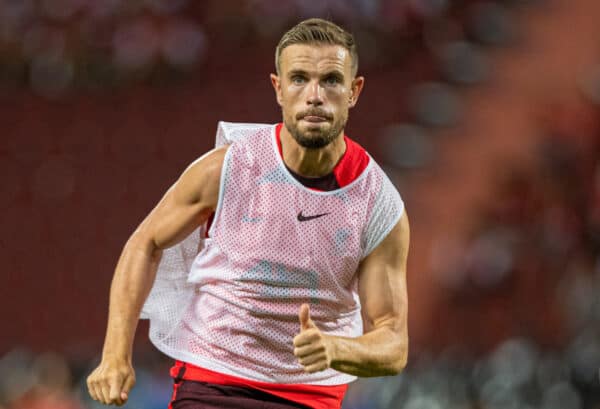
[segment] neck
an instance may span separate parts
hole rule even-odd
[[[287,167],[299,175],[306,177],[317,177],[324,176],[332,172],[334,168],[345,152],[346,146],[343,136],[343,130],[328,146],[317,149],[309,149],[299,145],[284,125],[282,126],[280,136],[281,140],[283,160]]]

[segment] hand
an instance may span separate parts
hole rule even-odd
[[[128,393],[135,384],[135,374],[131,365],[127,360],[109,359],[103,359],[99,366],[93,371],[87,379],[88,390],[91,398],[106,405],[115,404],[121,407],[128,399]]]
[[[306,372],[311,373],[322,371],[329,368],[331,366],[333,350],[333,338],[322,333],[310,318],[310,312],[308,304],[303,304],[300,308],[299,314],[300,326],[300,333],[294,337],[294,354],[298,359],[299,363],[303,366]]]

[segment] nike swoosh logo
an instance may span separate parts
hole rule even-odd
[[[301,211],[297,216],[297,220],[301,222],[310,220],[315,219],[329,214],[331,213],[325,213],[316,215],[308,216],[304,216]]]

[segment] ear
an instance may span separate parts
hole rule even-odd
[[[355,78],[352,82],[351,89],[351,93],[349,102],[349,106],[350,108],[354,107],[357,103],[360,95],[364,86],[365,79],[361,76]]]
[[[270,76],[271,82],[276,94],[276,98],[279,105],[282,106],[282,99],[280,77],[272,73]]]

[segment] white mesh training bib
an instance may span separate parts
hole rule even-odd
[[[286,169],[276,146],[275,125],[220,124],[217,141],[233,142],[225,157],[222,173],[218,205],[208,238],[203,241],[200,252],[196,255],[200,229],[178,246],[165,251],[152,292],[144,308],[144,316],[151,319],[150,338],[157,348],[174,358],[225,374],[263,382],[335,385],[351,382],[355,377],[331,369],[313,374],[306,374],[293,353],[293,339],[300,329],[298,314],[302,302],[310,305],[312,319],[324,333],[352,337],[362,335],[362,322],[357,291],[357,270],[359,262],[375,248],[399,220],[404,210],[400,195],[371,157],[367,167],[357,179],[343,188],[328,192],[313,191],[300,184]]]

